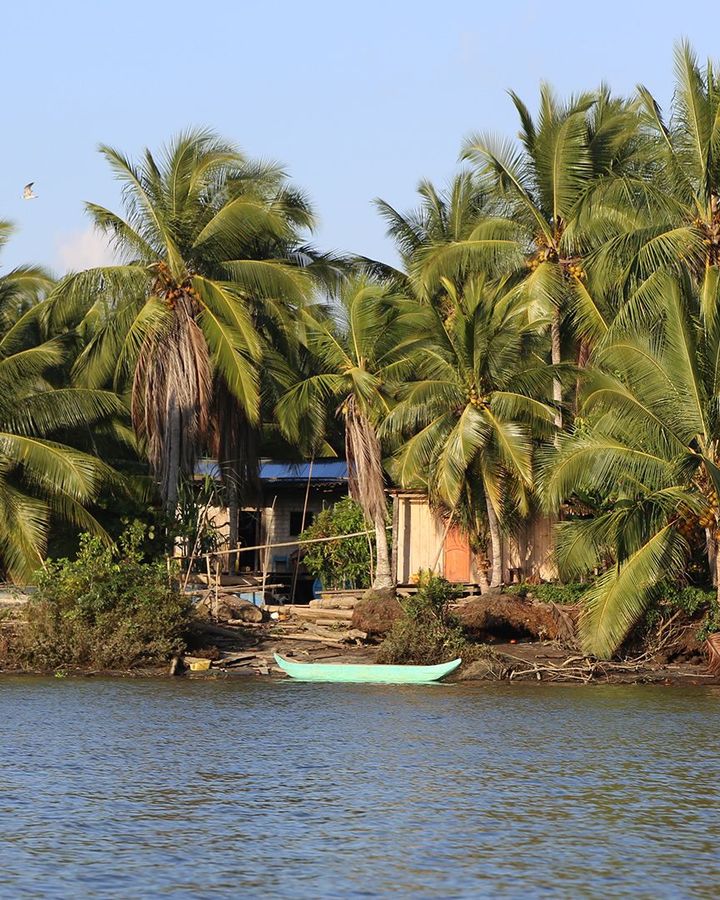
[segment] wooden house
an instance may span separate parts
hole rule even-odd
[[[312,596],[312,580],[297,563],[297,545],[292,544],[322,509],[335,503],[348,493],[347,465],[343,459],[319,459],[312,461],[294,462],[270,460],[262,460],[260,468],[260,502],[256,508],[244,508],[239,512],[239,545],[249,548],[238,552],[238,570],[249,575],[259,575],[264,572],[269,582],[295,588],[293,592],[295,599],[306,600]],[[228,508],[212,508],[210,512],[210,519],[227,542],[229,535]],[[219,480],[220,472],[214,460],[202,460],[196,467],[196,477],[210,476]],[[268,544],[273,545],[267,550],[256,549]]]
[[[282,595],[289,593],[297,600],[311,599],[313,581],[297,563],[298,546],[294,542],[322,508],[332,505],[348,493],[347,465],[343,459],[322,459],[298,463],[263,460],[260,469],[261,501],[257,508],[245,508],[240,513],[239,529],[240,545],[249,548],[238,552],[238,570],[250,576],[264,574],[271,584],[288,586],[278,592]],[[392,553],[394,577],[399,585],[413,584],[420,570],[434,570],[456,584],[480,585],[482,579],[479,567],[482,563],[470,549],[467,538],[457,527],[446,528],[444,522],[433,513],[424,494],[413,491],[394,490],[390,492],[392,500]],[[512,583],[531,578],[547,581],[557,578],[552,552],[552,529],[555,521],[548,517],[536,517],[523,526],[517,534],[503,537],[503,582]],[[222,535],[228,536],[228,509],[211,509],[211,519]],[[219,478],[217,463],[205,459],[196,467],[198,476],[210,475]],[[257,549],[271,544],[268,549]]]

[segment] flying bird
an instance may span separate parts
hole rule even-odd
[[[31,182],[24,186],[23,193],[23,200],[37,199],[37,195],[32,190],[34,183],[35,182]]]

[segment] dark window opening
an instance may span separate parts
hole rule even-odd
[[[298,536],[303,530],[303,511],[290,511],[290,522],[289,531],[291,536]],[[308,528],[314,521],[315,513],[308,510],[305,514],[304,528]]]

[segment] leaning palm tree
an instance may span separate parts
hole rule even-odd
[[[465,283],[462,294],[447,294],[455,302],[451,311],[425,305],[416,325],[426,337],[412,352],[413,376],[398,388],[398,402],[384,421],[383,433],[393,437],[396,450],[392,472],[402,486],[424,485],[433,506],[446,510],[450,521],[477,522],[475,528],[488,527],[491,547],[491,587],[502,583],[501,529],[515,514],[526,515],[529,510],[529,496],[533,486],[534,440],[553,434],[554,409],[548,402],[552,378],[551,370],[534,351],[541,347],[543,322],[532,321],[526,306],[506,284],[496,285],[478,275]],[[478,516],[478,504],[483,503],[485,516]]]
[[[387,535],[387,507],[382,448],[377,430],[392,404],[392,395],[398,382],[407,374],[411,365],[407,352],[414,339],[416,322],[414,306],[393,293],[389,288],[357,276],[342,287],[331,315],[309,315],[305,324],[307,346],[313,360],[314,371],[291,387],[278,403],[276,412],[280,427],[293,440],[304,434],[306,440],[320,439],[328,433],[328,416],[334,411],[344,426],[350,494],[362,507],[368,522],[375,530],[377,559],[373,584],[375,590],[392,589],[393,581]]]
[[[92,203],[86,206],[97,228],[112,237],[120,263],[71,275],[60,283],[54,294],[54,316],[60,321],[84,314],[93,320],[94,334],[76,364],[76,374],[91,386],[108,385],[130,393],[133,425],[143,443],[169,513],[174,513],[180,476],[191,471],[197,451],[211,443],[234,454],[238,446],[228,439],[229,428],[258,428],[261,412],[261,366],[269,341],[278,335],[292,341],[295,315],[312,290],[306,267],[313,253],[301,243],[299,235],[313,224],[312,214],[304,198],[289,186],[279,168],[251,163],[232,146],[203,130],[179,135],[159,160],[148,150],[137,165],[109,146],[100,149],[123,186],[125,217]]]
[[[574,432],[560,437],[556,452],[549,453],[543,464],[541,482],[548,507],[555,508],[575,495],[594,495],[604,499],[604,510],[593,518],[564,521],[558,528],[557,553],[562,576],[575,578],[601,571],[588,592],[580,624],[583,649],[599,657],[609,657],[616,651],[664,581],[682,577],[691,548],[705,547],[712,579],[719,584],[717,537],[720,526],[720,422],[717,400],[720,377],[720,324],[700,316],[703,300],[688,276],[678,279],[665,275],[662,281],[663,317],[650,325],[615,335],[596,351],[581,422]]]

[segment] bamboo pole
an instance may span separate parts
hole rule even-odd
[[[257,545],[241,548],[242,552],[253,550],[265,550],[269,548],[276,548],[310,544],[334,540],[338,540],[347,539],[360,536],[376,534],[373,528],[372,530],[364,530],[346,534],[341,534],[325,537]],[[219,556],[234,552],[233,550],[216,550],[203,554],[199,554],[196,558],[201,559],[214,555]],[[175,556],[171,558],[179,560],[188,559],[188,556]],[[387,526],[385,530],[391,530],[392,526]]]

